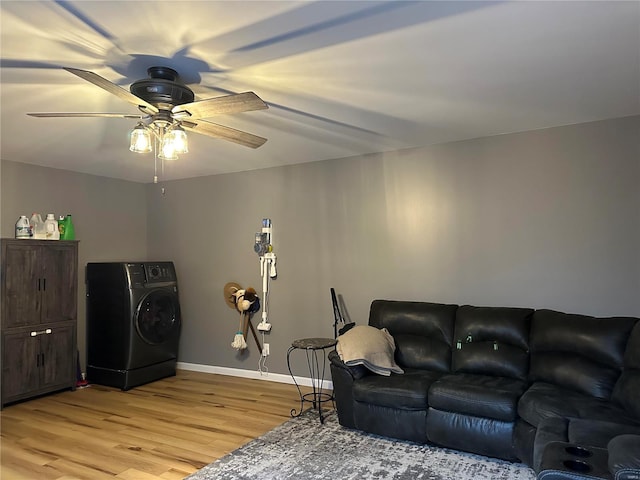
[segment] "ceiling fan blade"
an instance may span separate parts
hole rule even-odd
[[[68,67],[62,67],[67,71],[101,88],[127,102],[152,113],[158,113],[159,110],[153,105],[104,78],[92,72]]]
[[[43,118],[66,117],[98,117],[115,118],[138,119],[142,119],[146,117],[145,115],[128,114],[110,113],[27,113],[27,115],[34,117]]]
[[[237,113],[256,110],[267,109],[268,105],[253,92],[243,92],[245,93],[235,94],[192,102],[175,106],[172,110],[172,113],[175,118],[184,118],[197,119],[210,117],[215,115]]]
[[[182,121],[181,124],[185,129],[205,135],[226,140],[245,146],[252,148],[257,148],[264,144],[268,139],[261,137],[252,134],[209,122],[202,121],[198,123],[187,121]]]

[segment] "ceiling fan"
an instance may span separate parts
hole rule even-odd
[[[149,77],[132,83],[128,91],[93,72],[74,68],[62,67],[67,71],[101,88],[123,100],[138,107],[142,114],[98,113],[28,113],[27,115],[43,118],[58,117],[97,117],[138,119],[139,123],[132,132],[131,151],[146,152],[151,151],[151,144],[141,147],[134,144],[136,134],[154,135],[161,143],[173,134],[181,134],[185,141],[184,129],[212,137],[222,139],[255,149],[264,144],[268,139],[245,132],[203,120],[216,115],[267,109],[268,105],[253,92],[247,92],[195,101],[195,96],[192,90],[181,82],[177,72],[169,67],[156,66],[146,69]],[[186,152],[186,145],[181,153]],[[166,157],[167,152],[162,150]]]

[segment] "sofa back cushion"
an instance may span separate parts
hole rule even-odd
[[[530,323],[534,310],[525,308],[493,307],[478,307],[466,305],[459,307],[457,312],[454,337],[455,343],[453,353],[453,372],[470,373],[511,378],[526,380],[529,366],[528,356]]]
[[[402,367],[424,369],[442,372],[450,372],[451,366],[451,350],[453,335],[456,305],[419,302],[380,300],[374,300],[371,305],[369,319],[369,324],[377,328],[387,328],[396,341],[396,362]]]
[[[633,329],[627,344],[624,360],[624,369],[618,381],[615,386],[612,396],[613,401],[617,403],[640,420],[640,321],[638,321]]]
[[[589,316],[563,313],[550,310],[539,310],[534,314],[531,332],[531,357],[530,380],[545,382],[571,389],[602,399],[609,399],[622,370],[625,350],[631,331],[637,319],[626,317],[598,318]]]

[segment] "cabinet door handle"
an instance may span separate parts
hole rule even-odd
[[[46,291],[46,278],[44,278],[43,281],[43,291]]]
[[[32,331],[30,332],[30,336],[34,337],[43,334],[52,334],[52,330],[51,328],[47,328],[47,329],[39,331]]]
[[[37,280],[37,290],[40,291],[41,289],[41,280],[39,277]]]

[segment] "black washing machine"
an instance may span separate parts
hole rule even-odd
[[[173,262],[142,262],[138,263],[120,262],[116,263],[88,263],[86,271],[87,305],[87,378],[89,382],[116,387],[124,390],[176,374],[176,369],[181,323],[177,280]]]

